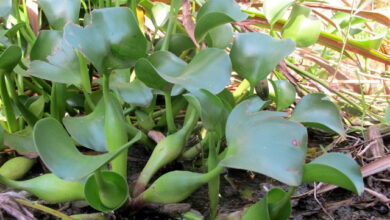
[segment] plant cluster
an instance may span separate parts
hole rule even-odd
[[[264,1],[263,9],[271,28],[271,33],[247,32],[231,24],[243,21],[255,13],[244,10],[233,0],[209,0],[203,3],[193,0],[194,23],[189,9],[190,1],[171,0],[170,6],[160,2],[154,3],[147,0],[123,2],[119,1],[37,0],[44,15],[38,36],[31,30],[25,1],[0,0],[0,15],[2,22],[0,33],[0,89],[2,113],[1,139],[21,156],[7,161],[0,170],[0,183],[15,189],[24,190],[47,202],[56,203],[84,200],[93,208],[102,212],[109,212],[125,206],[135,211],[150,203],[177,203],[183,201],[204,184],[208,184],[211,219],[288,219],[291,211],[290,198],[300,184],[314,182],[330,183],[360,194],[365,190],[360,169],[352,157],[339,153],[326,153],[306,163],[308,138],[307,127],[319,129],[346,137],[339,110],[329,97],[321,93],[309,93],[299,100],[291,114],[282,111],[295,103],[297,89],[285,78],[270,81],[274,92],[271,100],[268,93],[268,75],[298,47],[307,47],[317,42],[321,32],[321,23],[310,16],[310,9],[294,0],[282,1]],[[241,212],[218,216],[218,201],[220,174],[226,167],[248,170],[268,176],[290,186],[288,191],[278,188],[271,189],[261,200]],[[152,151],[150,158],[134,184],[130,188],[127,180],[128,150],[134,143],[139,143]],[[176,160],[193,160],[202,152],[207,152],[202,164],[208,172],[201,173],[190,170],[177,170],[165,173],[151,183],[152,179],[160,169]],[[33,165],[38,157],[51,172],[31,179],[18,181]],[[154,129],[166,132],[167,136],[155,145],[146,134]],[[293,8],[290,16],[280,30],[281,36],[275,32],[278,21],[289,7]],[[228,88],[233,73],[244,79],[233,94]],[[152,21],[155,29],[151,36],[145,32],[143,13]],[[190,136],[197,136],[200,143],[187,147]],[[181,9],[183,13],[183,26],[177,19]],[[185,112],[184,120],[177,120],[179,112]],[[165,36],[157,39],[159,31],[165,31]],[[201,6],[195,13],[195,4]]]

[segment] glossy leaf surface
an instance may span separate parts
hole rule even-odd
[[[111,152],[104,154],[92,156],[84,155],[79,152],[73,143],[72,139],[68,135],[66,131],[58,121],[52,118],[44,118],[36,123],[33,133],[35,146],[42,160],[49,169],[58,176],[66,180],[77,180],[81,179],[107,163],[124,150],[140,139],[141,135],[140,133],[131,140],[130,142]],[[54,149],[53,146],[57,146]]]
[[[247,14],[240,11],[240,6],[233,0],[210,0],[205,3],[199,10],[197,14],[196,21],[197,19],[195,30],[195,36],[198,41],[204,38],[208,31],[217,26],[231,22],[235,22],[243,20],[247,18]]]
[[[191,39],[191,38],[184,34],[180,33],[177,33],[172,35],[169,42],[169,46],[168,51],[172,52],[173,53],[177,56],[180,56],[184,51],[195,48],[195,45]],[[164,38],[160,39],[156,45],[155,51],[156,50],[160,50],[161,47],[164,40],[163,41]]]
[[[97,105],[93,112],[88,115],[79,117],[67,117],[63,118],[63,123],[65,127],[71,136],[79,143],[83,146],[92,149],[96,151],[107,151],[107,146],[104,133],[104,116],[105,108],[104,103],[102,98]]]
[[[66,42],[62,38],[62,31],[45,30],[41,31],[32,49],[32,55],[31,59],[33,60],[30,65],[30,69],[28,71],[30,74],[36,77],[60,83],[67,83],[77,85],[81,84],[80,64],[77,55],[72,47]]]
[[[321,22],[320,20],[309,17],[310,12],[310,8],[302,5],[295,5],[287,22],[283,27],[282,34],[283,38],[291,38],[295,42],[298,47],[307,47],[312,45],[316,43],[320,35],[321,31]]]
[[[104,9],[97,9],[92,12],[92,24],[84,28],[73,24],[67,24],[64,29],[64,38],[74,47],[83,53],[86,57],[97,69],[100,72],[121,68],[127,68],[135,64],[135,61],[140,58],[145,56],[147,44],[146,40],[140,29],[134,16],[128,8],[106,8]]]
[[[309,163],[304,166],[303,182],[323,182],[339,186],[360,195],[364,190],[364,185],[362,175],[360,168],[356,162],[350,157],[346,155],[339,153],[326,153],[315,159]]]
[[[345,134],[339,110],[335,104],[325,95],[321,93],[313,93],[305,96],[299,101],[291,116],[290,120],[300,122],[309,127],[314,127],[326,130],[335,132],[342,136],[345,136]]]
[[[226,127],[226,135],[228,147],[228,151],[225,158],[220,163],[220,165],[229,167],[254,171],[269,176],[286,184],[296,186],[300,184],[302,175],[307,145],[307,131],[303,126],[297,123],[283,119],[286,114],[281,112],[276,112],[262,111],[258,112],[266,103],[257,97],[253,97],[242,102],[234,108],[229,116]],[[274,161],[278,161],[277,165]]]
[[[19,62],[22,56],[22,52],[20,48],[16,46],[10,45],[12,46],[7,47],[0,56],[0,72],[11,73],[13,70]]]
[[[277,64],[295,50],[295,43],[291,39],[281,40],[277,40],[266,34],[258,33],[241,33],[237,34],[230,55],[234,70],[240,75],[250,82],[251,86],[255,86],[257,82],[264,78],[275,68]]]
[[[145,83],[149,87],[161,90],[166,90],[171,88],[168,82],[179,85],[191,92],[200,89],[205,89],[214,94],[223,90],[225,86],[229,83],[231,70],[231,62],[226,52],[220,49],[214,48],[209,48],[200,51],[192,60],[188,65],[182,60],[170,52],[164,51],[159,51],[150,56],[148,59],[140,59],[137,63],[135,69],[138,78]]]
[[[263,4],[263,8],[265,16],[270,24],[272,28],[276,21],[283,17],[283,16],[286,11],[296,0],[265,0]]]
[[[38,3],[40,7],[43,11],[51,27],[52,27],[57,30],[62,30],[66,23],[70,22],[77,23],[78,21],[79,14],[80,10],[80,4],[81,4],[80,0],[65,0],[67,1],[59,0],[37,0]]]
[[[285,80],[278,80],[274,81],[271,81],[272,85],[273,85],[276,97],[277,112],[278,111],[280,111],[290,106],[295,101],[296,91],[294,87],[289,81]]]

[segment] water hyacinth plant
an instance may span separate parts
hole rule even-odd
[[[171,0],[170,5],[160,2],[143,1],[38,0],[37,4],[43,15],[37,29],[30,22],[39,20],[28,16],[25,1],[0,0],[0,88],[2,125],[0,135],[3,144],[13,149],[18,156],[9,160],[0,167],[0,183],[13,189],[24,190],[42,200],[52,203],[58,203],[84,200],[95,210],[105,213],[123,208],[134,213],[153,203],[166,204],[183,202],[204,184],[208,187],[210,219],[288,219],[291,213],[291,197],[300,184],[319,182],[333,184],[358,194],[364,191],[363,178],[359,166],[349,155],[333,152],[325,153],[310,161],[307,157],[308,128],[317,130],[345,138],[346,134],[339,108],[324,93],[307,93],[297,100],[297,87],[283,77],[276,79],[272,72],[299,47],[307,47],[317,43],[321,33],[321,22],[310,17],[310,8],[295,1],[264,1],[264,12],[272,33],[246,32],[239,24],[256,14],[243,9],[234,0],[210,0],[203,2],[193,1],[192,12],[190,1]],[[237,213],[219,215],[220,174],[230,168],[246,170],[267,176],[289,187],[288,191],[274,187],[259,201]],[[134,182],[130,182],[128,156],[139,157],[129,153],[129,148],[136,143],[151,152],[150,156]],[[173,163],[185,160],[199,161],[201,169],[170,170],[162,169]],[[39,176],[20,180],[39,160],[48,172]],[[147,135],[157,130],[166,135],[155,144]],[[293,10],[281,29],[278,22],[288,8]],[[232,92],[231,79],[233,75],[241,80],[241,84]],[[154,31],[149,30],[147,21],[151,21]],[[198,143],[190,143],[196,136]],[[178,20],[180,13],[184,22]]]

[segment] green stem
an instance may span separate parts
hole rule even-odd
[[[12,107],[12,103],[7,90],[5,82],[5,74],[1,72],[0,73],[0,94],[2,102],[3,102],[5,115],[8,127],[10,133],[12,133],[18,130],[19,128],[18,123],[16,119],[15,114]]]
[[[233,97],[235,98],[237,104],[238,103],[245,97],[245,96],[247,93],[249,87],[250,89],[250,84],[248,80],[244,79],[233,93]]]
[[[13,10],[15,17],[17,21],[17,23],[22,23],[19,11],[19,0],[13,0],[12,2]],[[26,30],[27,26],[25,25],[19,30],[27,42],[31,45],[34,43],[35,39],[30,36]]]
[[[327,89],[335,94],[351,105],[358,109],[360,112],[364,113],[364,109],[358,104],[353,101],[341,93],[332,89],[327,83],[317,77],[306,71],[299,68],[293,64],[286,60],[286,63],[288,67],[289,67],[301,75],[306,77],[309,78],[325,87]],[[385,120],[381,117],[376,114],[375,114],[370,111],[365,112],[372,117],[383,123],[385,123]]]
[[[133,137],[138,133],[136,132],[141,132],[142,134],[141,138],[138,142],[146,146],[150,149],[152,150],[154,147],[154,145],[152,141],[148,138],[146,134],[138,129],[133,125],[130,123],[126,123],[126,126],[127,132],[129,135],[129,136]]]
[[[111,7],[111,0],[106,0],[106,6],[107,8]]]
[[[176,15],[175,8],[176,0],[171,0],[170,5],[171,6],[169,14],[169,21],[167,30],[163,43],[161,47],[161,51],[167,51],[169,47],[169,44],[170,38],[172,34],[174,27],[176,23]]]
[[[287,202],[289,202],[291,198],[291,197],[295,191],[297,187],[296,186],[292,186],[287,193],[286,193],[284,198],[279,201],[274,205],[271,205],[270,208],[270,213],[271,219],[280,219],[280,216],[279,216],[281,212],[285,207]]]
[[[23,7],[23,13],[24,19],[26,26],[27,31],[33,40],[35,41],[36,39],[35,33],[33,31],[30,25],[29,19],[27,11],[26,0],[24,0],[22,1]]]
[[[94,110],[96,106],[94,102],[92,100],[88,92],[83,88],[82,89],[83,93],[86,101],[91,110]]]
[[[10,75],[8,74],[6,74],[6,82],[8,89],[9,93],[10,93],[13,100],[16,106],[22,115],[23,117],[32,128],[38,120],[38,118],[28,109],[21,103],[17,94],[16,95],[16,90],[13,82]]]
[[[220,180],[219,176],[216,176],[210,180],[208,184],[209,191],[210,209],[211,209],[210,216],[210,220],[214,220],[217,214],[217,208],[219,200],[219,190]],[[208,145],[209,145],[208,166],[208,172],[212,171],[216,166],[217,168],[218,161],[217,161],[216,140],[216,135],[214,132],[210,132],[210,136]]]
[[[168,128],[169,133],[174,133],[176,130],[172,109],[172,107],[170,91],[164,91],[165,104],[166,108],[166,117]]]
[[[99,8],[104,8],[104,0],[99,0],[98,4]]]
[[[40,88],[26,79],[26,78],[23,77],[23,83],[30,89],[34,92],[40,94],[40,95],[44,94],[44,90]]]
[[[204,174],[205,175],[201,177],[203,182],[207,183],[208,182],[213,178],[217,176],[223,171],[225,167],[219,166],[213,169],[213,170],[209,172]]]

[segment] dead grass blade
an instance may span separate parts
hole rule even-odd
[[[182,3],[182,12],[183,16],[182,21],[183,19],[183,25],[186,31],[198,49],[200,47],[197,41],[196,41],[194,33],[195,27],[194,21],[192,20],[191,9],[191,4],[189,0],[183,0]]]
[[[20,205],[19,204],[16,200],[17,199],[24,199],[24,196],[22,192],[18,193],[14,192],[7,192],[5,193],[1,193],[0,196],[0,209],[3,210],[10,215],[14,217],[18,220],[35,220],[35,218],[31,212],[24,207]],[[0,215],[1,219],[5,219],[0,211],[1,217]]]

